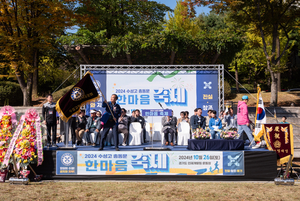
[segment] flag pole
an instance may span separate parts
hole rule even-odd
[[[256,111],[255,120],[254,133],[254,137],[252,141],[250,142],[249,146],[252,144],[255,138],[255,134],[256,122],[257,114],[258,110],[259,98],[260,91],[261,92],[260,86],[258,83],[257,88],[257,102]]]
[[[101,93],[101,94],[105,101],[108,107],[110,112],[112,115],[115,122],[117,123],[117,120],[116,120],[112,111],[108,104],[106,99],[99,86],[96,79],[94,77],[92,73],[91,74],[91,75],[93,78],[97,86]]]

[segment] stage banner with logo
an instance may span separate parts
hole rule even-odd
[[[291,124],[264,124],[263,127],[263,133],[267,146],[269,150],[276,151],[277,155],[278,161],[281,164],[288,162],[289,158],[291,154],[294,156],[293,132],[293,128]]]
[[[207,116],[207,110],[212,109],[218,111],[218,71],[153,71],[135,71],[119,71],[91,71],[100,86],[103,93],[106,94],[106,97],[109,101],[112,94],[117,94],[119,98],[118,103],[120,106],[126,109],[129,115],[133,109],[161,109],[159,103],[165,108],[173,109],[175,116],[179,116],[181,111],[189,111],[191,117],[195,108],[199,107],[203,109],[203,116]],[[90,109],[105,111],[101,108],[103,99],[90,104]]]
[[[56,175],[77,175],[77,152],[75,151],[57,151],[56,154]]]
[[[166,152],[152,151],[142,152],[126,151],[122,152],[94,151],[58,151],[57,160],[57,173],[68,175],[72,175],[73,173],[67,173],[71,166],[72,165],[77,164],[77,168],[74,170],[77,175],[208,175],[206,176],[215,175],[240,176],[245,174],[244,165],[244,151],[210,151],[181,152],[175,151]],[[71,155],[75,161],[74,153],[77,153],[77,163],[71,163],[72,159],[70,159]]]

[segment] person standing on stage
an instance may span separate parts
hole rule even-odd
[[[56,115],[56,103],[53,102],[53,96],[50,94],[48,94],[46,98],[47,98],[47,103],[44,104],[42,108],[42,114],[44,121],[45,126],[46,124],[47,130],[47,138],[48,146],[58,147],[56,144],[57,125],[59,123],[58,119]],[[52,131],[52,145],[51,142],[51,129]]]
[[[124,137],[122,145],[125,146],[127,145],[127,142],[129,134],[129,130],[130,118],[126,115],[126,111],[123,107],[121,110],[121,115],[118,120],[118,132],[119,134],[122,133],[124,134]]]
[[[140,110],[136,109],[138,110],[135,110],[135,116],[133,117],[131,117],[131,122],[138,122],[142,125],[141,126],[142,129],[144,142],[146,142],[146,134],[145,123],[145,119],[141,116],[140,115]]]
[[[193,115],[190,120],[191,129],[193,130],[198,128],[202,128],[205,129],[206,123],[206,118],[202,116],[202,110],[201,108],[197,108],[193,111],[197,114],[195,115]]]
[[[253,139],[252,133],[250,128],[250,124],[251,122],[248,116],[248,109],[247,105],[248,101],[248,95],[247,97],[246,95],[242,97],[242,101],[238,101],[237,114],[238,132],[239,136],[240,134],[240,139],[243,139],[243,131],[245,132],[249,139],[251,144],[249,146],[251,147],[255,145],[255,141]]]
[[[81,110],[80,114],[77,116],[76,121],[76,128],[75,132],[77,141],[77,145],[80,145],[82,141],[82,140],[85,130],[87,122],[86,116],[85,115],[85,111],[83,110]]]
[[[118,96],[115,94],[114,93],[111,97],[111,101],[110,102],[104,101],[102,105],[103,108],[105,108],[106,112],[102,117],[101,121],[102,120],[104,124],[103,129],[103,131],[101,135],[101,139],[100,146],[99,150],[103,150],[104,145],[104,141],[111,127],[112,129],[112,133],[114,138],[115,148],[116,151],[119,151],[118,144],[118,123],[117,121],[121,115],[121,107],[115,102],[118,100]],[[113,113],[113,117],[111,113],[111,111]]]
[[[96,146],[97,137],[100,135],[101,123],[100,118],[96,116],[96,110],[91,110],[90,113],[91,116],[88,118],[86,126],[85,134],[86,142],[88,146],[91,145],[91,133],[93,133],[95,134],[95,138],[93,143],[92,146]]]
[[[169,145],[169,140],[168,136],[170,132],[171,138],[170,146],[174,146],[173,141],[176,130],[177,118],[173,116],[173,109],[172,111],[172,116],[166,116],[162,117],[162,127],[163,125],[162,132],[164,133],[165,145]]]
[[[71,119],[68,121],[70,121],[70,125],[69,123],[71,129],[72,145],[72,147],[76,147],[75,142],[76,144],[76,131],[75,133],[77,126],[77,122],[76,124],[77,117],[76,115],[72,115]]]

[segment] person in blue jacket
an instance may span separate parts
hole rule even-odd
[[[119,151],[118,144],[118,125],[117,121],[121,115],[121,109],[120,105],[115,102],[118,100],[118,96],[115,94],[114,93],[111,97],[111,101],[108,102],[106,101],[103,102],[102,107],[105,108],[106,112],[103,115],[101,119],[101,120],[104,124],[103,129],[103,131],[101,135],[101,139],[100,146],[99,150],[103,150],[104,144],[105,139],[110,129],[111,128],[112,128],[112,132],[114,139],[115,147],[116,151]],[[113,114],[113,116],[112,117],[111,110]]]
[[[212,139],[220,139],[220,133],[217,131],[215,130],[222,129],[222,123],[221,119],[217,117],[217,113],[214,109],[212,112],[212,117],[209,122],[210,134],[211,132]]]

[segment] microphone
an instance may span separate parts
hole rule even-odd
[[[159,101],[158,103],[162,109],[164,109]]]

